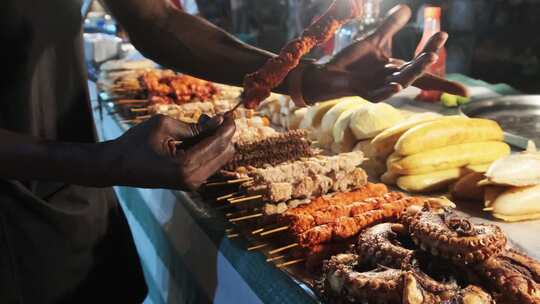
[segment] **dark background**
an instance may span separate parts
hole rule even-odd
[[[395,57],[410,58],[421,35],[419,18],[422,4],[436,4],[443,8],[442,29],[450,33],[450,39],[447,45],[448,56],[447,69],[449,73],[458,72],[493,83],[507,83],[526,93],[540,93],[540,0],[441,0],[435,1],[409,0],[405,1],[389,0],[382,0],[382,10],[384,11],[396,4],[403,3],[410,5],[414,12],[411,22],[394,40],[394,53]],[[327,7],[332,0],[197,0],[202,16],[231,32],[243,40],[269,50],[276,51],[287,41],[298,34],[300,30]]]

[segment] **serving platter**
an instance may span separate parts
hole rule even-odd
[[[498,122],[505,131],[506,141],[513,146],[524,149],[527,148],[527,141],[532,140],[540,147],[540,95],[515,95],[513,96],[507,96],[476,101],[460,107],[460,112],[466,116],[491,119]]]

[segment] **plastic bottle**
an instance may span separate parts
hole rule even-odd
[[[441,7],[427,6],[424,11],[424,29],[422,38],[416,50],[415,55],[420,54],[431,37],[435,34],[441,31]],[[446,77],[446,50],[443,46],[438,53],[439,58],[437,62],[430,66],[427,71],[430,73],[440,77]],[[443,92],[437,91],[422,91],[417,98],[419,100],[431,102],[435,102],[439,101]]]

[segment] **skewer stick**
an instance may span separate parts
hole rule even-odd
[[[135,117],[139,120],[144,120],[149,119],[153,116],[151,115],[143,115]]]
[[[242,210],[234,213],[232,212],[226,214],[225,216],[228,218],[232,218],[237,217],[244,216],[246,212],[244,211],[246,210]],[[256,211],[255,209],[254,211]]]
[[[492,207],[487,207],[482,210],[484,211],[492,211],[495,209]]]
[[[230,233],[234,231],[234,228],[229,228],[225,230],[225,232]]]
[[[229,200],[230,204],[235,204],[244,202],[249,201],[251,201],[259,199],[263,197],[262,195],[254,195],[256,196],[252,196],[238,199],[234,200]]]
[[[269,252],[270,255],[276,254],[277,253],[282,252],[286,250],[294,248],[300,245],[298,243],[294,243],[292,244],[278,248]]]
[[[223,182],[209,183],[205,185],[207,186],[219,186],[236,184],[243,183],[251,180],[251,178],[244,178],[240,179],[230,180]]]
[[[238,109],[242,104],[243,106],[243,97],[241,96],[237,99],[238,101],[238,103],[228,112],[232,113]]]
[[[255,214],[242,217],[230,219],[229,221],[232,222],[236,222],[244,220],[256,218],[261,217],[265,214],[262,213],[257,213],[259,214]]]
[[[227,199],[228,202],[230,203],[232,201],[244,198],[247,196],[245,195],[239,195],[241,196],[232,197]]]
[[[135,119],[132,119],[128,120],[120,120],[120,122],[128,124],[138,124],[143,122],[143,120]]]
[[[250,233],[253,235],[258,234],[264,231],[264,228],[261,228],[259,229],[254,230]]]
[[[146,112],[150,109],[146,108],[131,108],[130,111],[134,113],[142,112]]]
[[[116,104],[118,105],[122,105],[137,104],[146,103],[149,101],[145,99],[122,99],[120,100],[112,101]]]
[[[271,262],[282,259],[286,257],[286,255],[282,255],[278,256],[266,259],[266,262]]]
[[[216,199],[216,201],[220,201],[228,199],[233,197],[239,193],[237,192],[233,193],[227,195],[221,196]]]
[[[277,268],[281,268],[293,265],[306,261],[305,257],[300,259],[298,259],[283,263],[276,265]]]
[[[230,239],[235,238],[240,236],[240,234],[236,233],[234,234],[229,234],[226,236]]]
[[[263,248],[269,245],[265,243],[266,244],[255,245],[257,246],[252,246],[247,248],[248,251],[251,251]]]
[[[276,228],[271,230],[260,233],[261,236],[264,236],[279,232],[284,231],[290,228],[288,227],[290,226],[284,226],[282,227]]]

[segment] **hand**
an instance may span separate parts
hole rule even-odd
[[[309,103],[347,96],[358,95],[374,102],[386,99],[397,93],[406,87],[412,85],[422,89],[443,91],[457,95],[467,96],[467,89],[461,85],[427,73],[426,69],[438,59],[437,53],[447,40],[448,35],[442,32],[435,34],[426,45],[422,53],[409,62],[389,57],[384,48],[392,38],[410,19],[411,11],[406,5],[399,5],[392,9],[382,24],[369,36],[354,43],[335,56],[328,64],[309,67],[304,72],[303,90],[305,98]]]
[[[118,156],[115,164],[120,167],[112,173],[116,178],[117,184],[140,187],[153,188],[168,188],[186,190],[195,190],[218,170],[231,160],[234,154],[234,147],[231,141],[235,131],[235,124],[232,116],[216,116],[211,119],[203,115],[197,124],[187,124],[165,116],[158,115],[131,129],[111,144],[111,153]],[[176,145],[176,141],[182,141],[182,145]]]

